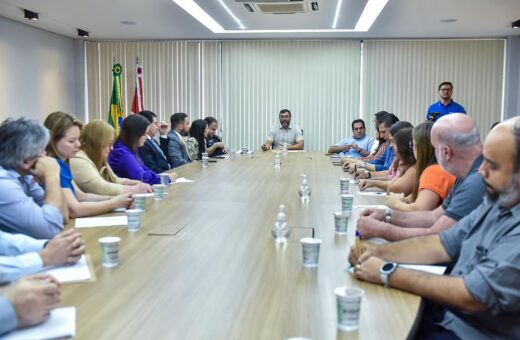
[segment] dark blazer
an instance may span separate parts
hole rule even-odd
[[[153,145],[154,141],[147,139],[144,145],[138,149],[139,155],[147,167],[156,173],[161,173],[166,171],[170,169],[167,159],[164,154],[160,152],[160,146],[157,142]]]
[[[167,157],[168,161],[173,168],[178,167],[191,162],[186,148],[179,138],[176,132],[172,130],[168,133],[168,138],[161,138],[161,148]]]

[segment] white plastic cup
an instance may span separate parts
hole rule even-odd
[[[341,208],[342,212],[346,214],[350,214],[352,211],[354,196],[352,195],[342,194],[341,197]]]
[[[119,263],[119,248],[121,239],[118,237],[104,237],[99,239],[100,248],[101,254],[101,263],[103,267],[116,267]]]
[[[335,233],[338,234],[346,234],[347,232],[348,225],[350,216],[349,214],[345,214],[341,211],[334,213],[335,229]]]
[[[209,163],[209,160],[208,153],[202,153],[202,167],[204,168],[208,167]]]
[[[146,201],[146,197],[148,197],[144,194],[134,194],[133,196],[132,194],[133,201],[133,205],[134,209],[139,209],[144,211],[145,209]]]
[[[316,238],[303,238],[300,240],[302,245],[303,267],[317,267],[319,262],[319,255],[320,245],[322,241]]]
[[[161,184],[155,184],[151,187],[153,187],[154,193],[154,199],[157,200],[161,200],[164,198],[165,194],[165,185]]]
[[[349,190],[349,179],[345,178],[340,178],[340,193],[343,194],[348,194]]]
[[[160,175],[159,173],[161,184],[167,186],[170,184],[170,179],[169,174],[165,173],[161,173]]]
[[[234,160],[237,152],[235,152],[237,151],[233,149],[229,151],[229,158],[232,160]]]
[[[340,330],[349,331],[353,331],[358,329],[359,325],[361,301],[364,294],[362,289],[355,287],[349,287],[343,286],[335,289],[334,292],[336,296],[337,308],[337,326]]]
[[[143,210],[139,209],[127,209],[125,212],[127,217],[128,225],[128,231],[133,232],[140,230],[141,218],[141,216],[143,212]]]

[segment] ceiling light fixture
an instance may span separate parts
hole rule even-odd
[[[24,18],[26,19],[35,21],[39,19],[39,17],[38,13],[30,11],[31,10],[24,9]]]
[[[520,28],[520,20],[518,20],[512,23],[512,28],[518,28],[516,29]]]
[[[197,4],[192,0],[171,0],[175,3],[180,7],[191,15],[203,25],[214,33],[222,33],[225,31],[221,25],[217,22],[210,16]]]
[[[171,0],[176,4],[192,16],[207,28],[214,33],[231,34],[259,34],[282,33],[335,33],[358,32],[364,32],[368,31],[379,15],[389,0],[368,0],[366,5],[354,29],[299,29],[267,30],[253,30],[249,29],[233,30],[226,30],[208,14],[193,0]]]
[[[77,31],[79,37],[83,37],[84,38],[89,37],[89,32],[78,28]]]
[[[343,0],[338,0],[338,1],[337,5],[334,19],[333,23],[332,28],[335,29],[337,28],[337,24],[341,7]]]
[[[245,28],[241,22],[233,13],[223,1],[224,0],[219,0],[220,3],[232,18],[233,18],[240,28],[241,29],[245,29]]]
[[[368,31],[379,15],[389,0],[369,0],[366,5],[354,29],[359,32],[364,32]]]

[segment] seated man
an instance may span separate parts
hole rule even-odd
[[[67,214],[67,209],[60,184],[60,168],[55,159],[46,156],[45,149],[50,138],[48,130],[39,121],[20,118],[16,120],[10,119],[3,122],[0,127],[0,193],[0,230],[11,232],[27,234],[35,238],[51,238],[63,229],[64,219]]]
[[[163,123],[159,126],[156,118],[156,114],[150,111],[142,111],[138,113],[150,122],[147,139],[142,147],[139,147],[138,152],[145,165],[151,170],[158,174],[169,170],[170,166],[167,159],[155,137],[156,137],[158,127],[162,129],[161,134],[166,134],[167,125]]]
[[[273,126],[269,132],[266,142],[260,147],[264,152],[271,148],[281,150],[283,148],[285,142],[288,150],[304,150],[304,143],[303,132],[301,128],[295,125],[291,126],[291,111],[284,109],[279,112],[279,119],[280,123]]]
[[[369,156],[374,140],[372,137],[366,135],[365,124],[362,119],[356,119],[351,124],[353,135],[352,137],[346,138],[336,144],[336,145],[329,147],[328,152],[330,154],[339,153],[340,156],[354,158],[359,158]]]
[[[393,147],[388,145],[380,157],[368,162],[357,162],[350,165],[355,167],[356,170],[355,177],[359,179],[369,178],[382,176],[384,177],[388,175],[388,171],[394,161],[395,155]],[[390,144],[392,140],[392,131],[394,135],[401,129],[407,127],[414,127],[408,122],[400,122],[396,115],[389,113],[381,118],[378,122],[378,128],[384,139]],[[372,176],[371,172],[377,172]]]
[[[22,328],[39,324],[48,319],[51,310],[59,304],[60,300],[60,285],[58,281],[49,275],[41,274],[23,278],[12,285],[0,289],[0,336],[18,328]]]
[[[78,261],[84,252],[85,247],[78,232],[71,228],[60,233],[50,240],[36,240],[28,236],[21,234],[11,234],[0,231],[0,284],[14,281],[23,276],[36,273],[45,267],[72,264]]]
[[[206,144],[207,152],[210,157],[220,156],[228,153],[221,138],[216,133],[218,128],[218,124],[217,120],[213,117],[206,117],[204,120],[206,121],[208,128],[208,134],[206,140]]]
[[[478,169],[482,162],[482,149],[479,132],[474,122],[469,116],[462,114],[451,114],[442,118],[435,123],[431,131],[431,140],[434,147],[438,163],[448,172],[457,177],[456,181],[442,205],[432,211],[423,211],[407,212],[387,209],[385,217],[385,211],[377,209],[367,209],[363,211],[357,223],[359,232],[363,238],[380,237],[392,241],[418,236],[436,234],[451,227],[481,204],[485,188],[482,180],[478,173]]]
[[[367,243],[361,246],[362,256],[354,247],[350,249],[349,262],[354,265],[354,275],[359,279],[400,289],[419,295],[436,304],[435,312],[425,312],[417,337],[423,339],[516,339],[520,338],[520,264],[520,163],[520,118],[512,118],[493,129],[486,139],[483,150],[484,160],[479,170],[486,184],[487,198],[478,208],[458,222],[455,226],[436,235],[431,235],[378,246]],[[450,275],[437,275],[400,267],[394,263],[436,264],[449,263],[454,265]]]
[[[161,147],[167,158],[172,168],[178,167],[191,162],[187,149],[185,137],[188,134],[190,125],[189,118],[186,113],[175,113],[170,117],[171,125],[171,129],[168,133],[167,138],[161,138]]]

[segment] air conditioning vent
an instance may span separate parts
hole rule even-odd
[[[249,12],[264,14],[288,14],[305,13],[319,10],[318,9],[318,0],[236,0],[236,2],[243,4],[245,9]]]

